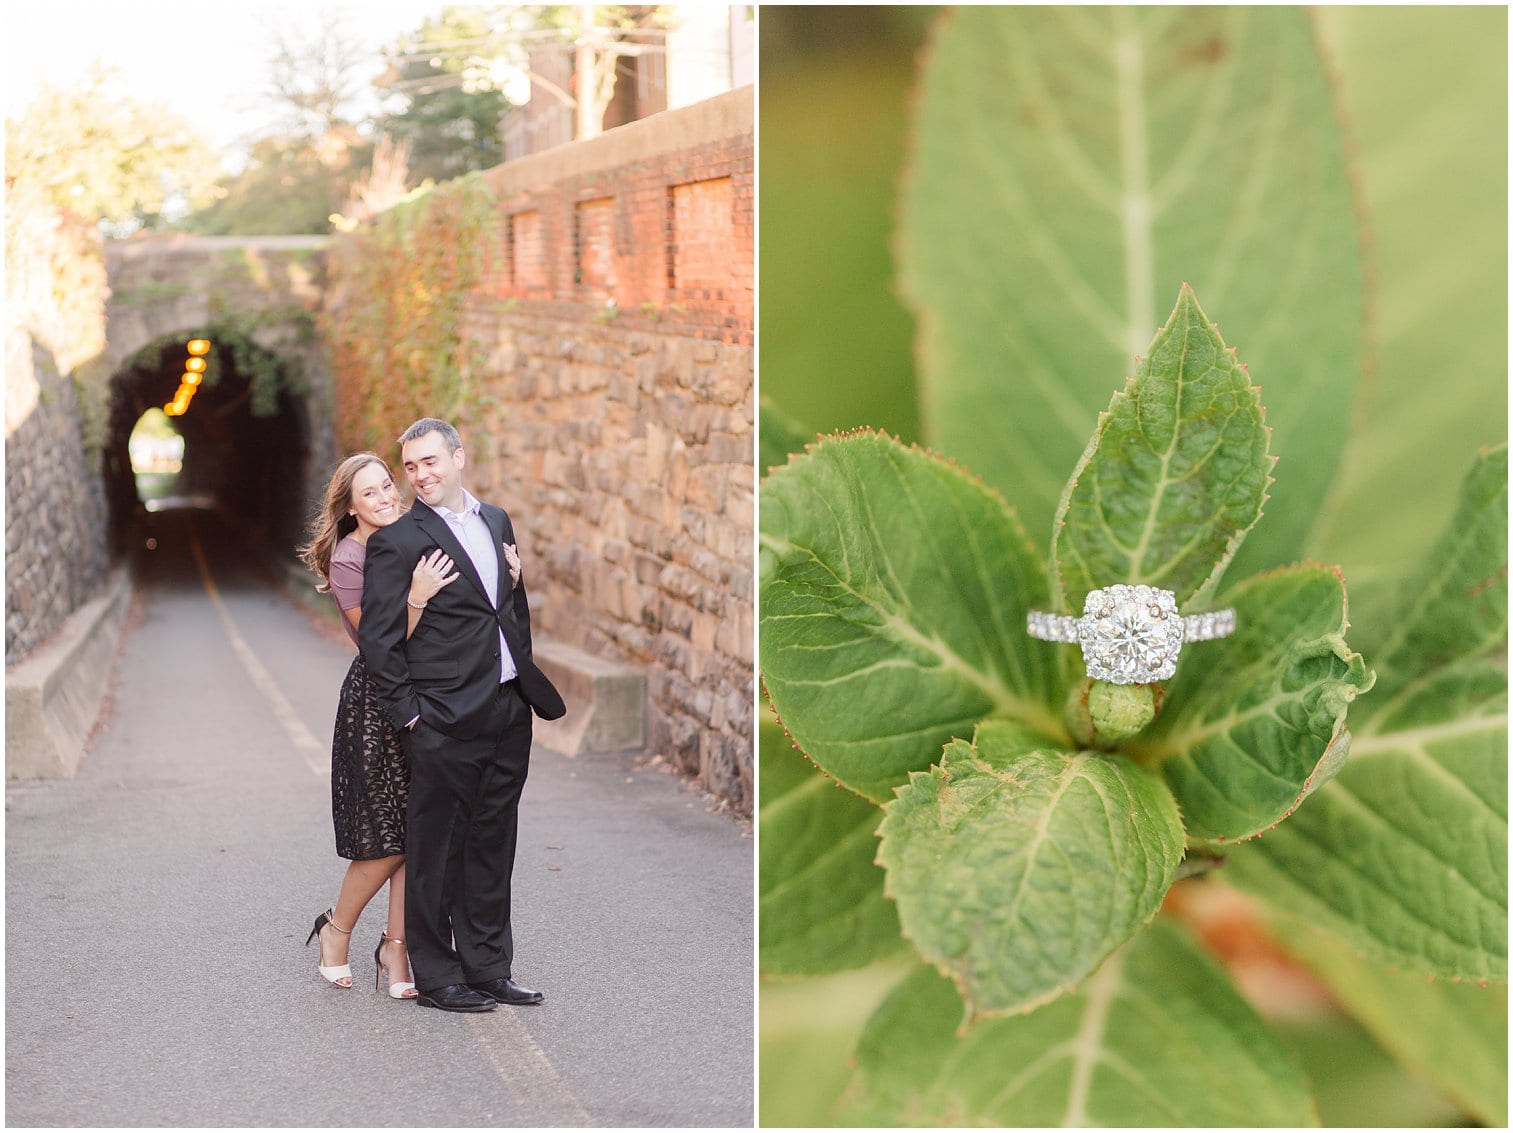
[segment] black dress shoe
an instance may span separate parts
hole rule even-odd
[[[480,1012],[494,1010],[496,1001],[489,996],[480,994],[463,984],[454,984],[430,991],[420,993],[416,1001],[418,1005],[460,1012]]]
[[[487,997],[492,1001],[509,1005],[533,1005],[542,1003],[545,997],[542,993],[525,988],[516,983],[509,977],[502,977],[476,984],[466,985],[470,990]]]

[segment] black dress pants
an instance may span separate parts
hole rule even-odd
[[[406,941],[416,987],[424,993],[457,983],[475,983],[512,975],[511,878],[516,848],[518,806],[528,770],[532,731],[531,714],[514,681],[499,687],[492,720],[481,737],[461,740],[436,730],[423,720],[401,735],[410,765],[405,900]]]

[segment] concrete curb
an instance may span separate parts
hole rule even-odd
[[[112,569],[104,594],[74,611],[54,637],[6,674],[5,717],[6,779],[39,779],[72,778],[76,773],[88,739],[101,710],[132,591],[132,573],[125,564]]]
[[[533,657],[540,669],[553,681],[569,707],[567,715],[556,721],[534,720],[534,737],[554,751],[568,756],[639,752],[645,747],[646,674],[631,665],[603,659],[561,642],[538,638],[534,643]]]

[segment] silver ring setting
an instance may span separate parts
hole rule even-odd
[[[1040,640],[1080,645],[1089,677],[1117,684],[1140,684],[1169,679],[1174,675],[1178,656],[1184,643],[1227,637],[1235,631],[1236,617],[1233,608],[1189,616],[1179,614],[1173,592],[1144,585],[1118,584],[1088,592],[1081,618],[1032,610],[1027,617],[1027,635]]]

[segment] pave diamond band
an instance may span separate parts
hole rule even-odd
[[[1068,615],[1055,615],[1033,610],[1029,615],[1027,627],[1029,636],[1046,641],[1073,644],[1079,644],[1079,627],[1082,619]],[[1218,639],[1231,635],[1235,627],[1235,612],[1231,609],[1198,615],[1187,615],[1182,618],[1184,626],[1183,643]]]
[[[1227,637],[1234,632],[1236,625],[1236,615],[1232,608],[1198,615],[1189,615],[1184,617],[1184,642],[1212,640]]]
[[[1174,675],[1177,658],[1184,643],[1222,638],[1234,632],[1237,618],[1233,609],[1184,616],[1177,611],[1174,593],[1149,586],[1119,584],[1095,590],[1088,593],[1082,618],[1031,610],[1027,618],[1027,632],[1033,639],[1080,645],[1089,677],[1114,683],[1135,684],[1168,679]]]

